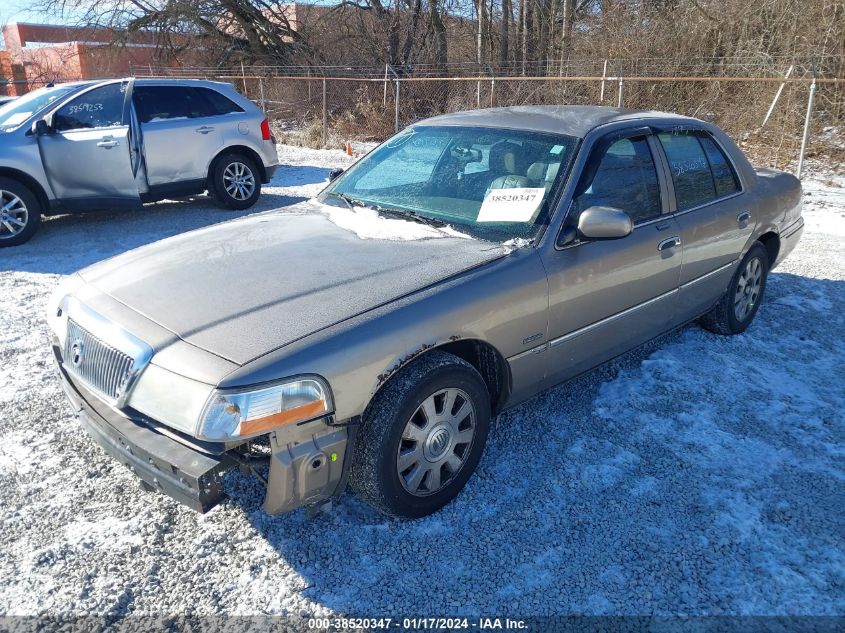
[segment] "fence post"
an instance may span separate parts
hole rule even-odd
[[[326,79],[327,78],[323,77],[322,82],[322,145],[325,149],[327,142],[327,109],[326,86]]]
[[[623,80],[621,74],[618,79],[618,92],[617,107],[621,109],[623,102]]]
[[[491,90],[490,99],[490,106],[491,108],[495,107],[495,84],[496,82],[495,77],[491,77],[491,81],[490,92]]]
[[[606,58],[604,61],[603,68],[601,84],[600,93],[600,104],[603,104],[605,92],[605,82],[607,74],[607,67],[608,61]]]
[[[761,128],[765,127],[782,93],[786,84],[786,81],[782,81],[780,85],[763,121],[761,125]],[[784,80],[789,78],[795,66],[791,64],[785,75]]]
[[[383,107],[386,107],[388,79],[389,64],[385,64],[385,72],[383,86]]]
[[[241,62],[242,78],[244,90],[244,96],[248,98],[248,93],[246,79],[245,74],[245,70],[243,62]]]
[[[264,90],[263,79],[264,78],[260,77],[259,78],[260,101],[262,111],[266,111],[266,106]]]
[[[816,88],[816,84],[815,69],[814,72],[813,79],[810,87],[806,114],[801,145],[796,175],[799,179],[802,177],[804,157],[807,143],[809,135]]]
[[[400,96],[400,83],[398,75],[395,80],[395,111],[394,116],[395,132],[398,133],[399,131],[399,118]]]

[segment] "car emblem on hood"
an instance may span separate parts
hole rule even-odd
[[[71,347],[70,354],[70,360],[71,364],[75,367],[79,367],[81,365],[83,358],[83,344],[82,340],[78,339],[73,342]]]

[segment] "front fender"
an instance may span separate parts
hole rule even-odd
[[[500,259],[314,334],[249,363],[226,378],[220,387],[232,387],[264,382],[302,373],[315,373],[324,377],[332,388],[337,420],[345,420],[362,414],[374,395],[385,382],[400,369],[428,350],[464,339],[484,341],[496,349],[504,359],[525,351],[525,338],[539,331],[545,338],[548,316],[548,289],[545,272],[534,249],[522,249]],[[514,387],[536,382],[538,376],[524,371],[512,376]]]

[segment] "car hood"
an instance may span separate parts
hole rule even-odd
[[[502,246],[485,241],[445,235],[426,239],[364,239],[353,231],[340,227],[307,202],[280,212],[262,214],[205,228],[148,245],[80,271],[84,281],[196,346],[240,365],[296,340],[456,274],[502,256],[507,252]]]

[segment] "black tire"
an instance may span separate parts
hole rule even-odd
[[[242,210],[252,207],[257,201],[261,192],[261,178],[260,173],[254,161],[250,158],[238,153],[230,153],[219,157],[214,162],[211,168],[209,178],[209,189],[214,198],[223,206],[230,209]],[[226,170],[237,170],[242,165],[251,175],[254,186],[250,195],[243,199],[227,190],[227,178],[232,174]]]
[[[11,195],[16,196],[23,206],[23,210],[19,205],[5,212],[0,211],[0,248],[19,245],[28,241],[38,229],[41,219],[41,205],[36,195],[27,187],[16,180],[0,176],[0,192],[3,192],[1,207],[12,201]],[[18,227],[17,222],[24,222],[23,228]],[[13,227],[14,233],[8,227]]]
[[[733,335],[743,333],[752,322],[758,310],[763,299],[769,267],[768,252],[760,242],[755,242],[740,263],[725,293],[716,305],[698,321],[703,327],[715,333],[723,335]],[[737,294],[749,286],[743,283],[743,276],[750,266],[754,266],[754,260],[756,260],[760,273],[758,290],[746,313],[742,316],[738,315],[735,307]]]
[[[374,398],[363,418],[354,453],[349,480],[352,490],[374,507],[387,515],[406,518],[417,518],[433,513],[449,503],[462,489],[473,473],[482,455],[490,424],[490,397],[482,377],[470,364],[450,354],[432,350],[394,375]],[[442,407],[438,414],[447,415],[445,405],[450,393],[455,395],[452,411],[461,415],[464,394],[474,410],[474,426],[470,417],[464,418],[465,429],[475,428],[470,442],[462,446],[454,433],[445,443],[434,441],[440,432],[435,427],[428,431],[427,440],[416,446],[422,451],[439,444],[441,461],[430,462],[428,452],[421,455],[419,467],[437,471],[442,487],[427,492],[422,484],[416,494],[412,494],[400,480],[413,479],[409,475],[401,476],[399,470],[399,450],[415,452],[416,441],[402,438],[413,416],[422,415],[419,410],[423,403],[431,398]],[[453,473],[449,464],[456,455],[462,464]],[[422,482],[432,477],[431,471],[425,473]],[[434,421],[434,426],[447,424]]]

